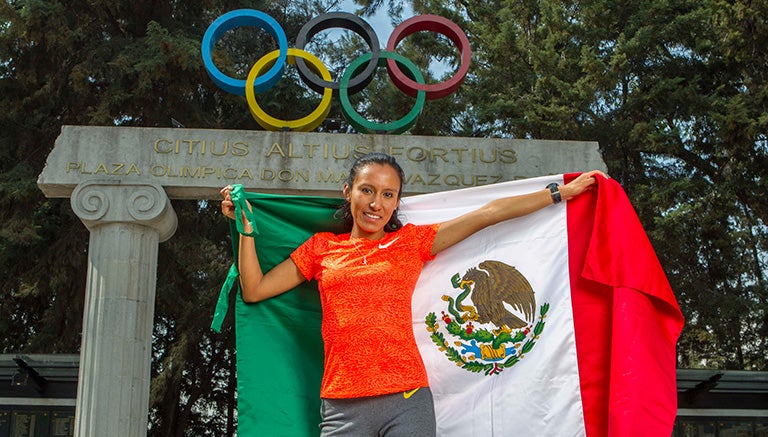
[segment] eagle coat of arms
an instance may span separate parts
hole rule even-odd
[[[467,371],[489,375],[497,374],[519,362],[532,349],[543,331],[549,304],[543,303],[536,312],[535,293],[527,279],[514,267],[496,260],[485,260],[476,267],[469,268],[463,276],[458,273],[452,277],[453,295],[443,295],[441,299],[449,304],[439,317],[433,312],[428,314],[425,321],[431,339],[448,359]],[[449,342],[445,336],[450,336],[453,341]]]

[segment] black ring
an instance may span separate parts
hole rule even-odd
[[[334,12],[317,16],[305,24],[301,29],[296,39],[295,45],[297,49],[303,50],[308,41],[318,33],[329,28],[342,28],[356,33],[366,41],[372,54],[371,59],[361,72],[350,79],[348,90],[350,95],[355,94],[365,88],[372,80],[378,64],[380,50],[378,38],[370,24],[354,14],[343,12]],[[340,84],[340,79],[329,83],[316,75],[301,58],[295,58],[295,64],[303,82],[317,93],[322,93],[324,88],[331,88],[334,95],[338,95]]]
[[[560,203],[562,199],[561,194],[559,191],[559,186],[557,183],[553,182],[554,183],[551,183],[546,186],[550,191],[551,197],[553,201],[554,204]]]

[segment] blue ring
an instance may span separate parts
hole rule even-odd
[[[226,32],[237,27],[248,26],[258,27],[268,32],[277,41],[279,54],[273,66],[265,73],[256,79],[254,83],[254,89],[257,94],[266,91],[281,79],[287,61],[288,47],[287,37],[282,27],[270,16],[260,11],[251,9],[237,9],[224,14],[218,18],[209,26],[204,35],[201,48],[203,61],[208,74],[217,86],[229,93],[241,96],[245,95],[246,80],[236,79],[223,74],[215,65],[211,55],[216,43],[222,36]]]

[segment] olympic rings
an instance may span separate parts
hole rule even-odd
[[[330,110],[332,95],[332,89],[324,88],[322,100],[316,109],[308,115],[300,119],[287,121],[274,118],[262,110],[256,101],[253,83],[263,70],[274,64],[280,53],[276,50],[262,57],[250,70],[245,87],[247,100],[253,117],[262,127],[268,130],[278,130],[287,129],[308,132],[317,127],[324,119]],[[288,48],[287,60],[290,64],[302,58],[308,60],[314,71],[327,81],[331,79],[331,74],[319,58],[303,50]]]
[[[409,113],[399,120],[388,123],[378,123],[372,122],[360,116],[355,110],[349,99],[349,94],[347,84],[350,80],[350,76],[354,76],[363,64],[373,58],[373,53],[367,53],[354,60],[345,71],[342,77],[339,97],[341,102],[343,115],[354,128],[362,133],[371,133],[388,132],[397,134],[407,131],[415,124],[426,100],[426,91],[418,90],[416,98],[416,103]],[[424,77],[413,62],[399,54],[387,51],[381,51],[378,66],[384,66],[387,62],[392,61],[404,66],[409,70],[419,83],[424,84]]]
[[[205,67],[209,75],[216,85],[229,93],[241,96],[245,95],[245,89],[246,81],[231,78],[220,71],[213,62],[211,53],[216,43],[226,31],[243,26],[254,26],[264,29],[277,40],[280,54],[277,61],[267,73],[253,82],[257,92],[264,92],[273,86],[282,76],[287,56],[288,46],[286,34],[280,25],[270,16],[260,11],[248,9],[239,9],[226,13],[214,21],[206,31],[203,38],[201,50]]]
[[[344,117],[358,131],[370,133],[402,133],[413,126],[424,105],[424,101],[445,97],[458,89],[467,74],[471,58],[471,50],[467,37],[455,23],[436,15],[420,15],[405,21],[395,28],[388,41],[386,50],[379,49],[379,39],[369,24],[353,14],[337,12],[317,16],[303,26],[296,40],[297,49],[289,49],[285,32],[275,20],[263,12],[249,9],[238,9],[227,13],[215,20],[206,31],[202,43],[202,56],[206,70],[216,85],[230,94],[246,96],[252,116],[264,128],[270,130],[283,129],[309,131],[317,127],[328,114],[333,95],[339,95]],[[245,81],[232,78],[222,73],[213,63],[211,54],[216,43],[225,32],[240,26],[252,26],[261,28],[271,34],[277,42],[278,49],[263,56],[251,69]],[[413,63],[395,52],[396,47],[404,38],[418,31],[430,31],[439,33],[450,39],[461,53],[460,67],[449,80],[435,84],[426,84],[423,75]],[[388,123],[374,123],[363,118],[355,111],[348,97],[365,88],[373,79],[377,68],[386,65],[391,81],[403,92],[416,99],[416,103],[410,112],[399,120]],[[295,65],[304,84],[323,96],[319,105],[311,114],[296,120],[279,120],[266,114],[258,105],[255,94],[267,91],[282,77],[286,63]],[[350,30],[364,39],[369,46],[370,52],[359,57],[346,68],[339,80],[332,81],[329,71],[318,58],[303,49],[310,39],[319,32],[334,27]]]

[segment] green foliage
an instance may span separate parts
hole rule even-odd
[[[464,86],[447,101],[436,101],[454,120],[430,112],[410,133],[597,141],[611,174],[628,192],[667,272],[687,320],[679,345],[679,366],[766,370],[768,352],[767,223],[768,99],[767,2],[670,0],[633,2],[587,1],[468,1],[414,0],[411,5],[416,13],[436,13],[456,21],[467,32],[473,48],[473,64]],[[428,56],[445,57],[451,46],[410,36],[398,47],[425,69]],[[356,1],[365,9],[384,2]],[[380,105],[369,112],[385,117]]]
[[[232,260],[230,245],[227,240],[228,226],[222,222],[217,206],[193,201],[180,201],[173,204],[179,220],[179,227],[173,238],[160,245],[153,351],[153,366],[150,415],[153,419],[152,430],[153,435],[167,435],[183,430],[194,435],[225,434],[225,430],[234,426],[234,335],[231,321],[227,321],[223,335],[214,334],[209,328],[220,286]]]
[[[593,1],[462,1],[415,0],[411,4],[416,13],[438,13],[460,24],[472,42],[473,63],[464,86],[450,97],[428,103],[411,134],[532,138],[598,141],[611,175],[625,186],[664,265],[688,322],[679,343],[679,366],[766,370],[768,346],[767,232],[768,66],[768,1],[674,0],[629,2]],[[3,353],[78,352],[86,277],[88,232],[64,199],[45,199],[35,181],[62,125],[170,126],[172,118],[191,128],[258,129],[241,97],[228,95],[213,86],[200,61],[200,41],[207,26],[223,12],[242,7],[262,9],[279,18],[292,41],[306,20],[337,2],[243,2],[199,0],[191,2],[19,0],[0,3],[0,333]],[[152,435],[231,435],[234,418],[233,334],[212,335],[207,326],[216,294],[230,259],[226,227],[214,206],[203,202],[176,202],[180,230],[160,248],[150,420]],[[219,68],[244,78],[254,58],[272,49],[272,42],[262,34],[237,31],[223,37],[213,55]],[[401,117],[413,105],[380,74],[356,100],[361,113],[373,120],[390,121]],[[452,72],[427,70],[434,60],[456,69],[457,55],[449,41],[416,34],[399,43],[398,51],[416,62],[432,83]],[[316,104],[294,77],[259,100],[276,117],[295,118]],[[337,71],[363,48],[353,36],[326,53]],[[403,2],[357,0],[364,14],[387,8],[393,21],[402,20]],[[330,118],[341,118],[336,104]]]
[[[577,3],[553,1],[525,2],[502,1],[453,3],[437,1],[413,2],[418,13],[449,8],[468,18],[464,25],[473,43],[475,61],[470,85],[463,87],[465,105],[472,108],[479,125],[495,126],[495,134],[510,137],[598,141],[611,175],[622,183],[632,199],[667,272],[688,322],[679,344],[679,366],[766,370],[768,351],[768,290],[766,286],[766,177],[768,157],[768,85],[766,78],[768,24],[765,20],[768,2],[743,2],[671,0],[647,2],[612,2],[598,0]]]
[[[0,2],[0,130],[0,340],[3,353],[75,353],[79,350],[87,263],[88,231],[72,212],[68,199],[46,199],[35,184],[62,125],[107,125],[170,126],[173,118],[188,127],[256,129],[242,98],[221,93],[210,81],[200,59],[200,42],[207,26],[221,13],[244,6],[282,14],[312,13],[313,9],[294,3],[292,9],[265,2],[213,2],[205,0],[189,2],[103,1],[81,2],[30,0]],[[231,329],[218,336],[209,330],[210,315],[231,258],[227,227],[216,206],[201,202],[180,202],[173,204],[180,221],[175,237],[160,246],[150,409],[150,435],[233,435],[235,420],[234,338]],[[253,48],[234,38],[221,42],[234,44],[242,53]],[[219,58],[227,72],[238,68]],[[295,22],[306,23],[303,14]]]

